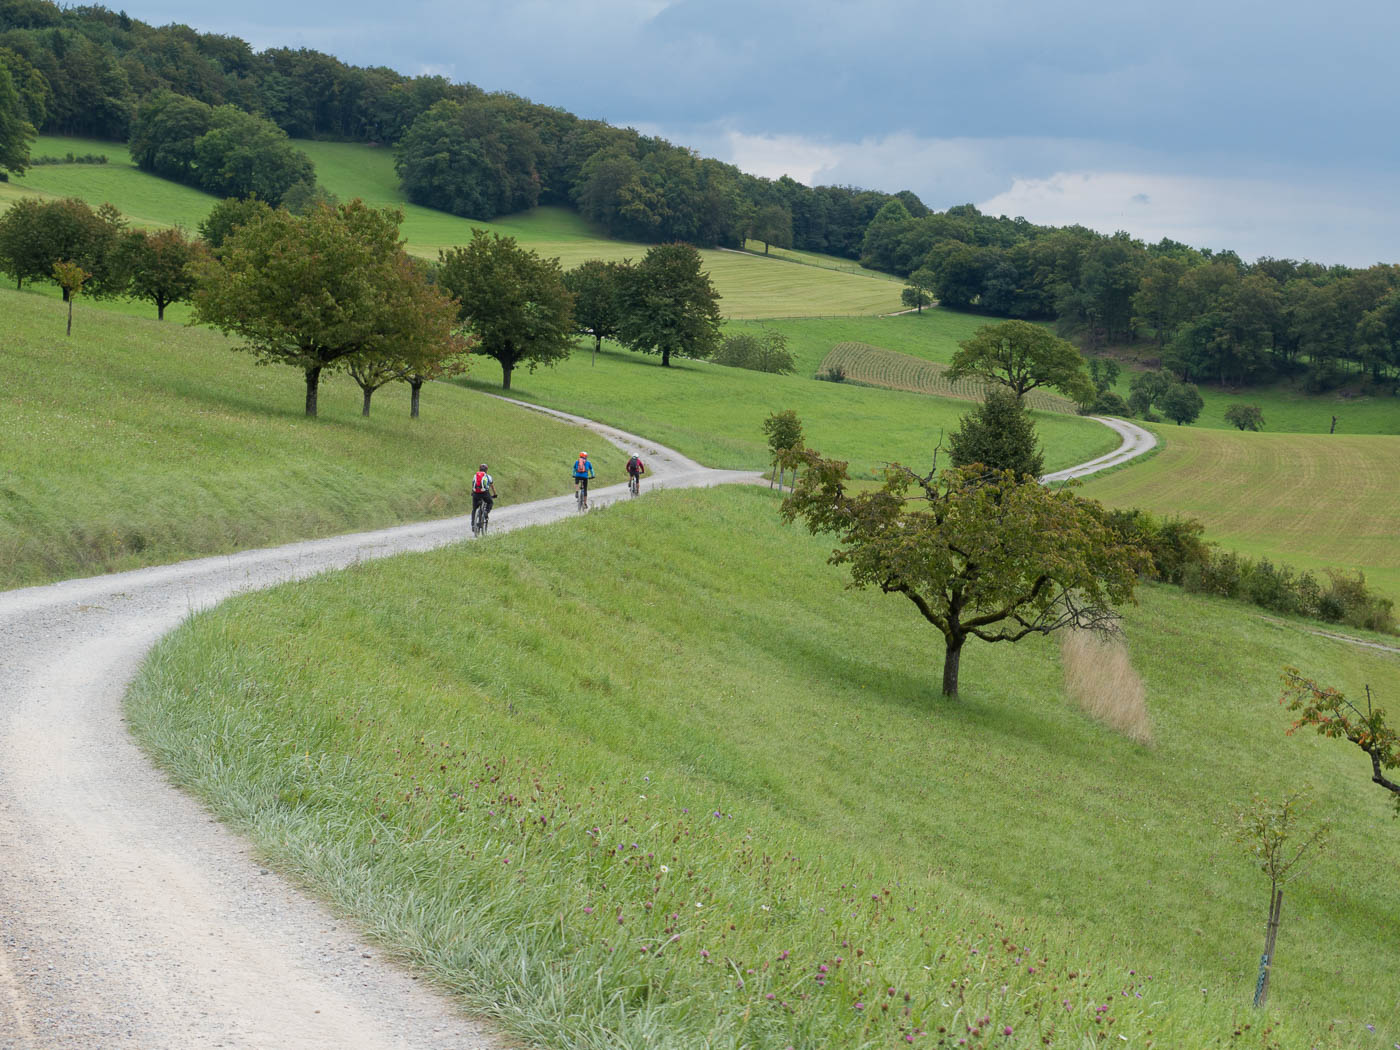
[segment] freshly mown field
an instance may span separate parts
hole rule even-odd
[[[542,208],[489,223],[464,219],[407,203],[399,189],[391,151],[358,144],[297,140],[296,145],[314,161],[319,181],[344,201],[358,196],[375,207],[396,207],[405,212],[401,232],[413,254],[436,259],[439,250],[470,241],[472,228],[484,228],[517,238],[522,244],[570,268],[590,258],[640,260],[649,246],[606,239],[565,208]],[[877,277],[815,266],[797,266],[744,253],[704,250],[704,264],[722,296],[721,309],[727,317],[862,315],[900,311],[899,286]],[[45,136],[36,143],[34,154],[103,153],[110,159],[107,165],[43,165],[0,187],[0,206],[24,192],[80,197],[95,205],[108,200],[140,226],[181,225],[192,232],[216,201],[214,197],[138,171],[123,144]]]
[[[46,297],[0,290],[0,317],[4,318],[0,366],[0,588],[115,570],[299,539],[468,512],[470,474],[482,458],[492,465],[504,502],[518,502],[565,491],[564,468],[578,450],[580,430],[446,383],[424,389],[421,420],[409,420],[407,386],[389,386],[376,393],[370,419],[360,418],[361,391],[344,376],[323,382],[318,420],[304,418],[302,373],[286,367],[259,367],[216,332],[118,315],[78,300],[72,338],[64,338],[64,306]],[[622,476],[624,456],[609,446],[598,447],[599,469]]]
[[[1084,493],[1113,506],[1136,506],[1163,514],[1184,514],[1204,521],[1207,537],[1230,549],[1307,569],[1363,570],[1378,590],[1400,602],[1400,543],[1396,540],[1400,515],[1400,436],[1322,436],[1224,431],[1166,425],[1155,428],[1166,441],[1161,453],[1137,466],[1085,481]]]
[[[835,345],[822,361],[817,372],[819,376],[842,375],[843,380],[881,388],[950,397],[962,400],[983,401],[992,385],[984,381],[969,379],[951,380],[947,378],[948,365],[858,342],[843,342]],[[1075,413],[1075,402],[1037,389],[1026,394],[1022,401],[1028,408],[1045,412]]]
[[[830,544],[777,522],[777,500],[764,489],[663,493],[556,526],[358,568],[230,602],[195,619],[158,646],[129,699],[131,725],[159,762],[282,867],[356,917],[370,931],[521,1039],[556,1046],[896,1047],[1391,1047],[1400,1037],[1396,989],[1400,846],[1388,800],[1350,744],[1286,734],[1288,715],[1275,702],[1283,663],[1351,691],[1368,681],[1379,698],[1400,695],[1400,664],[1227,604],[1150,587],[1125,619],[1134,664],[1145,680],[1155,743],[1140,747],[1087,719],[1064,697],[1054,641],[968,646],[958,702],[939,697],[940,641],[901,598],[846,589],[844,574],[823,562]],[[1228,834],[1235,810],[1257,792],[1276,798],[1307,783],[1334,832],[1331,849],[1289,883],[1268,1010],[1250,1008],[1269,884]]]
[[[925,470],[942,435],[955,429],[970,406],[967,402],[854,385],[816,382],[806,376],[780,376],[682,359],[663,369],[658,357],[631,353],[609,343],[593,362],[591,339],[560,367],[530,373],[518,371],[512,377],[511,396],[581,414],[668,444],[713,467],[762,469],[771,461],[760,422],[773,412],[794,409],[804,423],[807,446],[849,461],[854,475],[873,476],[885,463],[896,460]],[[1035,414],[1047,471],[1080,463],[1118,447],[1119,437],[1095,421],[1054,413]],[[474,368],[469,383],[482,390],[499,390],[500,368],[486,359]]]

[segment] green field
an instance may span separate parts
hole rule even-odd
[[[656,357],[632,353],[607,343],[594,364],[590,350],[581,349],[557,368],[513,375],[511,394],[522,399],[575,412],[654,439],[714,467],[761,469],[769,465],[770,456],[759,424],[771,413],[793,408],[804,423],[807,445],[850,462],[853,474],[872,477],[883,464],[895,460],[925,469],[941,436],[955,429],[970,407],[967,402],[847,384],[816,382],[804,375],[779,376],[685,360],[663,369]],[[1036,425],[1046,452],[1047,471],[1083,462],[1116,448],[1120,439],[1109,429],[1093,421],[1057,413],[1035,413]],[[484,360],[473,371],[470,383],[483,391],[499,389],[500,370],[494,361]]]
[[[1208,430],[1167,425],[1154,428],[1165,438],[1165,448],[1147,462],[1085,482],[1084,493],[1113,506],[1134,507],[1199,518],[1206,524],[1206,536],[1228,548],[1306,569],[1362,569],[1381,592],[1400,602],[1400,545],[1397,541],[1400,495],[1394,480],[1400,476],[1400,436],[1319,436]]]
[[[486,224],[409,204],[399,190],[391,151],[357,144],[297,140],[296,145],[314,160],[319,181],[342,200],[360,197],[373,206],[401,208],[405,216],[401,232],[413,254],[435,259],[439,250],[469,242],[472,228],[483,227],[512,237],[546,257],[558,257],[566,269],[592,258],[640,260],[649,246],[611,240],[600,235],[575,214],[563,208],[542,208]],[[863,315],[901,310],[898,286],[877,277],[814,266],[797,266],[742,253],[708,250],[702,252],[705,266],[721,295],[721,310],[727,317]],[[80,197],[95,205],[110,201],[139,226],[180,225],[193,232],[216,201],[210,195],[143,173],[134,166],[124,145],[90,140],[43,136],[32,151],[36,154],[103,153],[110,159],[107,165],[43,165],[0,187],[0,206],[24,193]]]
[[[318,420],[304,418],[302,373],[283,367],[259,367],[216,332],[124,316],[78,301],[72,338],[64,338],[64,307],[48,297],[0,290],[4,335],[0,374],[0,588],[120,569],[468,511],[470,474],[482,457],[491,464],[505,502],[517,502],[562,492],[564,468],[578,450],[579,431],[459,387],[439,383],[424,390],[421,420],[408,419],[408,389],[400,383],[376,393],[371,418],[360,418],[361,391],[345,376],[323,382]],[[600,470],[622,476],[622,453],[600,446]]]
[[[842,374],[845,382],[979,402],[985,400],[988,390],[999,387],[984,380],[969,378],[950,380],[948,376],[949,366],[923,358],[875,347],[861,342],[843,342],[835,345],[820,364],[818,375]],[[1033,390],[1024,395],[1022,402],[1028,409],[1065,414],[1075,413],[1078,409],[1074,402],[1045,390]]]
[[[556,1046],[894,1047],[907,1045],[998,1047],[1390,1047],[1400,1036],[1395,986],[1400,850],[1385,794],[1371,785],[1365,758],[1343,743],[1285,734],[1289,716],[1274,702],[1285,661],[1346,688],[1400,694],[1400,663],[1252,615],[1245,607],[1150,587],[1125,621],[1134,664],[1146,682],[1155,743],[1139,747],[1088,720],[1063,696],[1055,644],[968,645],[960,701],[940,699],[937,638],[901,598],[845,589],[843,573],[824,564],[828,543],[779,524],[771,493],[752,489],[661,494],[587,517],[440,552],[377,563],[233,601],[196,619],[159,646],[134,690],[129,713],[138,735],[174,776],[255,841],[264,857],[303,880],[521,1039]],[[1226,832],[1234,809],[1257,791],[1276,796],[1306,781],[1335,827],[1332,850],[1290,883],[1268,1011],[1250,1009],[1269,886]]]

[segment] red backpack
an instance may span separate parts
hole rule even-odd
[[[479,471],[475,473],[473,488],[473,492],[481,493],[486,491],[484,480],[487,472]]]

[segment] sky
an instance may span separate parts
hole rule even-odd
[[[394,5],[364,0],[247,0],[235,5],[198,0],[137,0],[127,13],[157,26],[172,21],[241,37],[256,47],[314,47],[352,64],[442,75],[659,135],[759,175],[916,193],[935,210],[971,201],[984,211],[1055,225],[1076,223],[1155,241],[1164,237],[1218,250],[1361,266],[1400,259],[1400,136],[1395,135],[1400,83],[1400,4],[1392,0],[1153,0],[961,0],[515,0],[405,0]]]

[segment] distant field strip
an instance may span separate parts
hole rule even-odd
[[[1134,468],[1085,481],[1084,493],[1113,507],[1141,507],[1162,514],[1184,514],[1204,521],[1207,537],[1230,549],[1316,571],[1326,568],[1364,569],[1368,580],[1388,597],[1400,599],[1400,545],[1396,541],[1400,499],[1394,481],[1400,474],[1400,437],[1375,435],[1344,436],[1253,433],[1166,426],[1157,429],[1165,444],[1160,454]]]
[[[818,370],[820,375],[839,368],[849,380],[872,386],[977,401],[984,400],[989,384],[971,379],[949,380],[946,376],[948,365],[858,342],[842,342],[835,345],[822,361]],[[1024,399],[1028,407],[1034,410],[1074,414],[1076,405],[1067,399],[1039,391],[1031,391]]]

